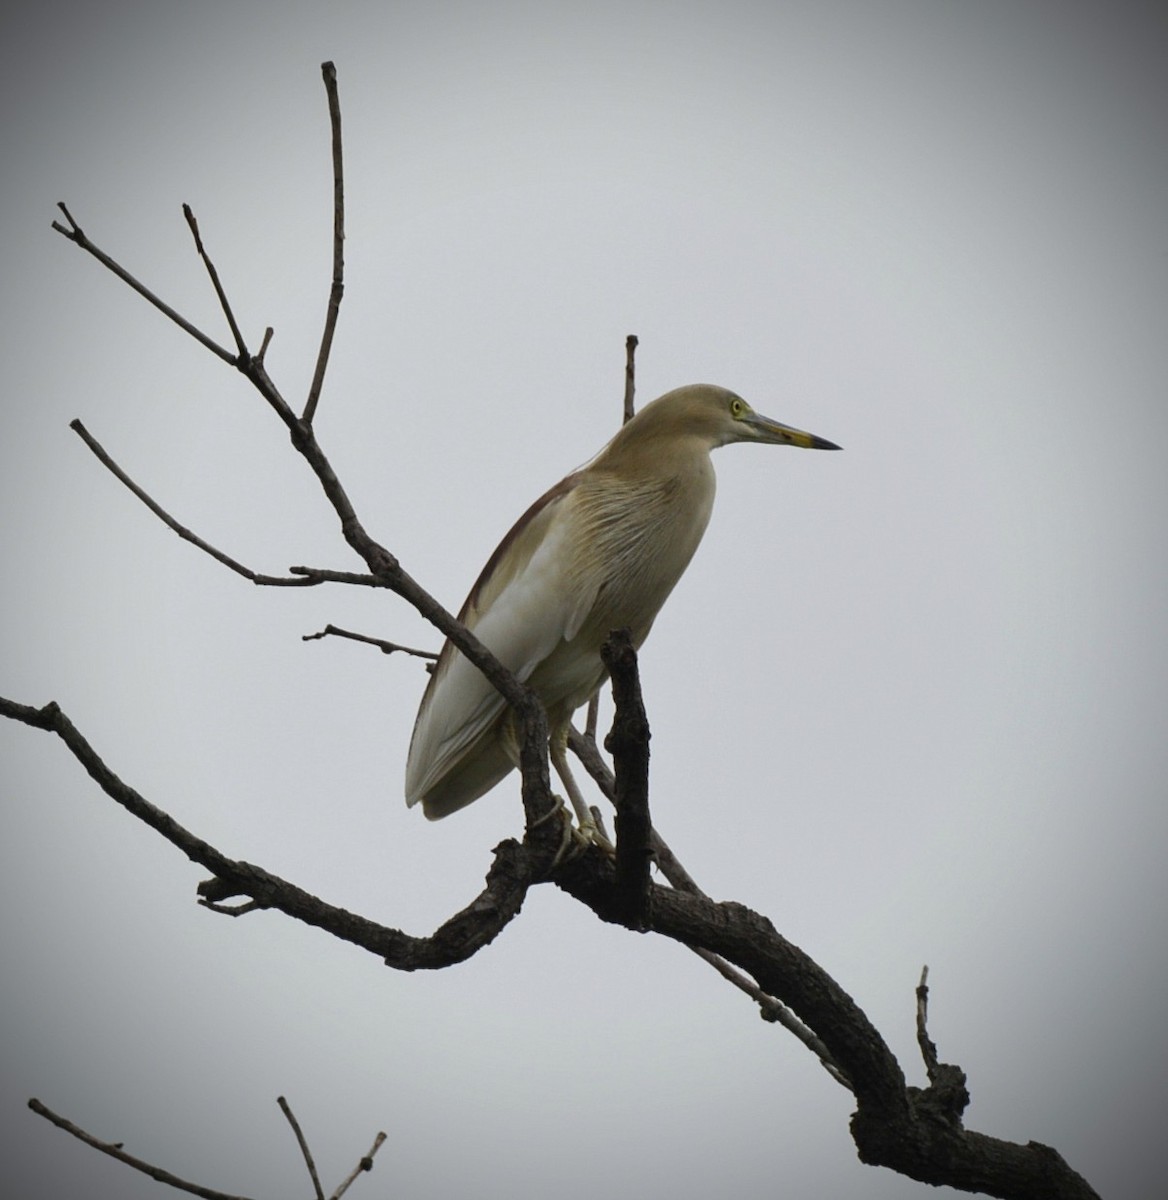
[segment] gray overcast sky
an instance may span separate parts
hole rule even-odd
[[[720,494],[707,539],[644,651],[656,822],[710,893],[756,906],[836,976],[875,1021],[917,1083],[912,987],[930,964],[933,1037],[970,1074],[972,1128],[1056,1145],[1108,1198],[1145,1197],[1142,1170],[1158,1151],[1167,1096],[1165,439],[1168,432],[1168,22],[1163,4],[991,3],[643,4],[44,4],[4,18],[2,120],[3,352],[0,692],[29,704],[57,700],[124,779],[205,838],[368,916],[424,934],[477,892],[493,845],[522,826],[515,782],[437,826],[404,809],[400,783],[422,668],[351,644],[299,640],[328,622],[435,646],[421,620],[385,594],[255,590],[172,536],[100,467],[66,426],[78,416],[137,480],[203,536],[258,570],[356,565],[281,429],[239,379],[48,228],[60,198],[99,243],[219,338],[227,339],[179,212],[190,201],[249,337],[276,327],[268,366],[290,396],[307,388],[328,289],[331,185],[321,60],[340,71],[348,170],[348,292],[317,430],[369,528],[438,596],[455,607],[497,539],[534,496],[601,446],[618,422],[625,334],[640,334],[639,398],[701,379],[733,387],[766,413],[844,444],[840,456],[735,446],[717,453]],[[3,724],[0,1124],[5,1179],[31,1196],[157,1197],[158,1186],[66,1138],[23,1108],[32,1094],[94,1131],[205,1185],[256,1195],[308,1194],[302,1166],[273,1098],[291,1098],[331,1186],[384,1127],[391,1139],[361,1197],[924,1197],[931,1189],[858,1164],[847,1130],[848,1098],[799,1047],[681,948],[603,926],[556,891],[539,888],[498,943],[454,971],[408,977],[274,914],[231,922],[194,906],[199,872],[101,796],[53,738]]]

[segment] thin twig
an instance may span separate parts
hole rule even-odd
[[[313,421],[323,384],[344,290],[344,208],[343,153],[340,106],[335,65],[331,61],[323,63],[321,69],[327,92],[330,116],[334,191],[333,261],[332,283],[325,324],[313,378],[301,420],[309,425]]]
[[[927,963],[922,969],[920,980],[916,989],[916,1032],[918,1044],[930,1083],[936,1082],[938,1069],[938,1055],[936,1046],[929,1036],[927,1031],[929,990],[927,985],[928,969]]]
[[[231,365],[237,365],[237,358],[208,336],[147,288],[118,263],[91,241],[77,223],[64,203],[59,201],[57,206],[69,222],[70,229],[53,220],[52,228],[93,256],[114,274],[196,340],[221,359]]]
[[[237,347],[240,362],[245,362],[251,357],[215,267],[203,244],[196,219],[189,204],[184,203],[182,207],[183,213],[195,241],[196,249],[206,268]]]
[[[386,655],[398,652],[427,660],[437,660],[438,653],[417,649],[350,631],[329,624],[319,632],[302,636],[302,641],[318,640],[330,635],[346,638],[377,647]]]
[[[698,947],[691,947],[696,954],[714,968],[729,982],[749,996],[759,1007],[763,1019],[780,1025],[791,1033],[816,1055],[821,1064],[834,1079],[848,1090],[852,1090],[852,1086],[845,1073],[841,1070],[817,1035],[792,1012],[789,1007],[773,996],[765,992],[751,979],[721,956]]]
[[[352,1183],[364,1172],[371,1172],[373,1168],[373,1158],[387,1139],[387,1135],[383,1131],[379,1131],[368,1153],[360,1159],[357,1166],[332,1194],[329,1200],[339,1200]]]
[[[260,574],[243,565],[199,537],[176,520],[124,472],[90,433],[78,418],[69,424],[104,466],[174,532],[181,538],[200,549],[233,571],[255,584],[266,586],[299,587],[314,586],[325,581],[321,576],[302,571],[291,577],[282,577]]]
[[[313,1185],[317,1200],[325,1200],[324,1194],[312,1155],[299,1123],[284,1096],[278,1096],[277,1102],[290,1125],[297,1140]]]
[[[260,348],[254,357],[256,364],[262,367],[266,354],[268,348],[274,335],[274,331],[272,327],[268,325],[265,329]]]
[[[599,701],[599,693],[592,696],[587,707],[585,725],[583,736],[595,743],[598,723]]]
[[[128,1154],[121,1148],[121,1144],[102,1141],[65,1118],[55,1113],[37,1099],[33,1098],[28,1101],[28,1108],[76,1138],[159,1182],[208,1200],[247,1200],[247,1198],[203,1187],[181,1178],[161,1168]]]
[[[289,567],[290,574],[309,578],[316,582],[332,582],[350,585],[388,589],[392,588],[391,581],[369,574],[311,567],[300,565],[294,565]]]

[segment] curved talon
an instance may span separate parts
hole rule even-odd
[[[530,823],[529,829],[535,829],[558,815],[562,821],[562,835],[560,844],[547,870],[548,875],[557,867],[594,846],[610,856],[615,855],[615,847],[597,818],[598,814],[590,813],[590,817],[577,827],[563,799],[557,795],[553,795],[554,804],[550,809]]]
[[[552,798],[554,802],[553,806],[546,812],[530,823],[530,828],[534,829],[542,825],[556,815],[564,813],[566,809],[563,799],[557,795],[553,795]]]
[[[567,853],[577,840],[577,831],[565,809],[561,801],[559,811],[565,811],[565,818],[562,835],[561,842],[546,872],[549,876],[562,863],[570,860],[576,855]],[[581,852],[577,848],[576,853]]]
[[[615,846],[609,838],[601,825],[595,819],[580,826],[578,833],[580,837],[588,845],[595,846],[605,853],[611,856],[615,855]]]

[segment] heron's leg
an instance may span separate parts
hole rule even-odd
[[[580,835],[588,842],[610,852],[614,850],[613,845],[599,825],[591,809],[585,801],[569,768],[567,758],[568,722],[563,722],[553,733],[549,741],[549,755],[553,766],[561,780],[576,813]]]

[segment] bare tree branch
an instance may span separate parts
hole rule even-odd
[[[197,252],[204,263],[237,347],[239,358],[244,358],[248,355],[247,347],[216,269],[202,242],[196,218],[189,204],[183,203],[182,210],[195,242]]]
[[[191,860],[212,872],[215,878],[200,886],[199,893],[208,908],[232,896],[246,896],[253,902],[246,910],[258,907],[276,909],[374,953],[395,970],[438,969],[466,959],[491,942],[519,911],[537,866],[551,861],[559,845],[554,831],[529,847],[508,839],[498,846],[483,891],[468,906],[449,919],[429,937],[415,937],[333,906],[253,864],[233,860],[194,834],[119,778],[106,764],[54,702],[39,709],[0,697],[0,715],[58,735],[83,767],[108,796],[171,843]]]
[[[717,955],[696,947],[690,947],[695,953],[758,1004],[764,1019],[782,1026],[804,1043],[817,1057],[836,1081],[850,1090],[850,1082],[831,1058],[822,1042],[779,1000],[765,993],[747,976]],[[603,761],[593,739],[570,727],[569,744],[607,798],[615,804],[616,782],[613,773]],[[655,860],[672,886],[692,894],[705,895],[674,854],[660,834],[649,825],[649,856],[641,861]],[[400,650],[423,657],[436,657],[427,652],[415,651],[363,635],[350,633],[328,626],[321,634],[305,635],[305,639],[321,637],[331,632],[380,647],[387,653]],[[622,829],[618,816],[617,866],[618,886],[621,867],[621,844],[625,845],[625,856],[631,856],[631,844],[643,845],[638,834],[634,843],[630,843],[627,827]],[[639,879],[625,887],[631,888],[635,896],[648,895]],[[216,910],[240,915],[255,908],[254,903],[237,908]],[[630,916],[639,923],[637,900],[630,905]]]
[[[231,365],[236,365],[236,358],[149,290],[124,268],[93,243],[79,226],[64,203],[59,201],[57,206],[64,215],[69,225],[68,229],[56,221],[51,222],[52,228],[93,256],[114,274],[186,332],[218,357]]]
[[[324,1194],[313,1158],[301,1128],[285,1097],[281,1095],[277,1099],[278,1104],[291,1127],[296,1138],[306,1165],[314,1190],[317,1200],[325,1200]]]
[[[344,208],[343,153],[339,96],[335,66],[332,62],[324,62],[322,69],[329,105],[334,186],[333,275],[325,324],[313,378],[302,417],[303,422],[310,425],[314,418],[326,371],[344,290]]]
[[[610,674],[616,711],[612,728],[605,742],[606,749],[613,755],[616,845],[615,868],[615,887],[631,928],[644,928],[650,896],[651,836],[652,829],[649,810],[649,744],[650,732],[639,685],[636,654],[629,629],[612,632],[601,648],[601,657]]]
[[[546,716],[532,691],[518,682],[476,638],[403,570],[397,559],[367,533],[311,427],[343,287],[343,194],[339,150],[340,124],[334,72],[325,64],[334,148],[334,285],[314,383],[302,418],[294,414],[267,373],[263,360],[270,329],[258,356],[249,354],[192,217],[191,228],[238,345],[234,357],[162,302],[91,242],[60,204],[71,228],[53,227],[90,253],[186,331],[245,376],[282,421],[336,514],[345,541],[367,566],[368,576],[292,567],[293,576],[317,583],[326,579],[388,588],[412,605],[486,676],[513,710],[522,729],[520,765],[526,826],[525,840],[500,843],[481,895],[427,938],[415,938],[322,902],[295,886],[248,863],[233,861],[179,825],[114,775],[55,704],[36,709],[0,699],[0,714],[57,734],[108,795],[215,875],[199,888],[203,903],[222,912],[274,908],[369,950],[398,970],[432,969],[463,960],[491,941],[518,912],[529,887],[547,878],[607,921],[656,932],[696,951],[760,1004],[764,1014],[806,1034],[804,1040],[857,1101],[851,1131],[862,1161],[890,1167],[915,1179],[1017,1200],[1090,1197],[1096,1194],[1053,1150],[1035,1143],[1016,1145],[963,1129],[962,1116],[968,1097],[961,1069],[926,1057],[929,1087],[909,1087],[892,1052],[850,996],[806,954],[782,937],[766,918],[737,903],[714,901],[700,890],[649,826],[647,806],[647,723],[618,747],[618,772],[606,790],[636,817],[632,828],[617,829],[619,868],[595,846],[560,864],[556,823],[543,820],[554,807],[548,769]],[[595,778],[608,773],[591,740],[573,732],[573,745]],[[633,700],[622,684],[636,681],[634,655],[616,698],[616,724],[628,719]],[[646,839],[672,888],[647,879]],[[626,413],[632,410],[634,336],[627,340]],[[247,571],[191,534],[188,539],[240,574]],[[177,533],[182,529],[135,486],[133,490]],[[918,991],[919,1029],[925,1024],[924,996]],[[248,899],[232,910],[221,903],[235,895]],[[630,906],[630,879],[640,893]]]
[[[437,661],[438,653],[417,649],[350,631],[328,624],[324,629],[316,633],[301,636],[303,641],[318,640],[330,635],[349,639],[375,646],[387,655],[399,652],[426,660]]]
[[[125,1152],[121,1144],[102,1141],[65,1118],[55,1113],[36,1098],[28,1100],[29,1108],[69,1134],[105,1154],[122,1162],[156,1181],[208,1200],[246,1200],[248,1198],[211,1189],[195,1184]]]
[[[122,1144],[103,1141],[50,1109],[35,1097],[27,1102],[31,1110],[79,1140],[158,1182],[208,1200],[249,1200],[245,1197],[212,1189],[188,1181],[164,1169],[127,1153]],[[309,1150],[298,1123],[285,1099],[281,1096],[278,1103],[292,1127],[311,1175],[317,1200],[324,1200],[324,1194]],[[372,1170],[374,1156],[387,1138],[384,1132],[379,1131],[368,1154],[361,1158],[357,1165],[332,1194],[329,1200],[338,1200],[360,1174]]]
[[[373,1158],[387,1139],[387,1135],[379,1130],[368,1153],[359,1160],[358,1164],[353,1170],[341,1183],[332,1194],[329,1200],[339,1200],[361,1173],[372,1171],[373,1167]]]
[[[300,587],[317,585],[325,580],[305,572],[292,577],[280,577],[260,574],[243,565],[197,536],[174,518],[124,472],[78,418],[69,424],[104,466],[174,532],[181,538],[200,549],[239,575],[258,585]]]
[[[938,1065],[937,1048],[929,1037],[927,1030],[928,985],[927,987],[928,967],[926,964],[922,969],[919,983],[916,990],[916,1027],[918,1043],[930,1082],[935,1080]]]
[[[531,840],[547,846],[554,831],[545,826],[537,834],[535,822],[550,808],[550,784],[547,766],[546,716],[534,692],[517,681],[486,647],[401,568],[399,561],[367,533],[309,424],[295,416],[259,359],[244,352],[233,358],[141,285],[111,257],[98,250],[74,222],[65,205],[60,204],[73,229],[67,230],[54,221],[54,228],[84,248],[188,332],[242,372],[288,428],[294,446],[312,469],[340,522],[342,535],[351,548],[363,559],[379,585],[394,591],[448,638],[492,683],[516,713],[523,735],[522,772],[524,780],[524,802]],[[308,571],[315,578],[325,577]]]

